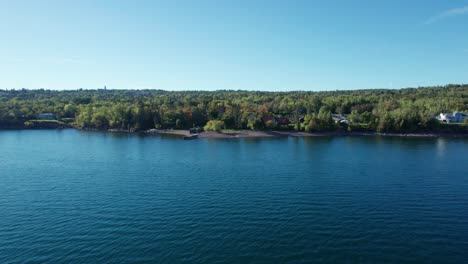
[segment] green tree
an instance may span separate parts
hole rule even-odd
[[[220,120],[209,120],[205,126],[204,125],[204,130],[207,131],[212,131],[221,132],[224,127],[224,122]]]

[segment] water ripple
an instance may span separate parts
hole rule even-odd
[[[468,259],[468,181],[468,151],[459,140],[446,140],[443,153],[437,152],[437,139],[407,140],[362,138],[257,140],[199,141],[185,142],[177,139],[130,136],[126,137],[110,137],[106,134],[69,131],[58,136],[53,132],[11,132],[0,132],[2,138],[0,182],[0,258],[2,263],[302,263],[320,262],[397,263],[422,262],[461,263]]]

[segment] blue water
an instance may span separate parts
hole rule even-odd
[[[41,263],[309,263],[314,262],[357,263],[407,263],[412,262],[461,263],[468,261],[468,139],[417,139],[372,137],[241,139],[233,140],[198,140],[186,141],[170,137],[118,134],[69,130],[48,130],[44,131],[0,131],[0,263],[36,262]]]

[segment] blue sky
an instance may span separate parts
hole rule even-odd
[[[225,89],[264,90],[322,90],[412,87],[453,83],[468,83],[468,0],[432,1],[428,0],[354,1],[273,0],[257,1],[253,0],[129,1],[5,0],[0,0],[0,89],[24,88],[69,89],[93,89],[103,87],[122,89],[208,90]]]

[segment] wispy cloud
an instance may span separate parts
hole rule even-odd
[[[456,8],[448,10],[445,11],[441,13],[430,18],[424,22],[424,25],[428,25],[442,20],[448,18],[461,15],[468,14],[468,6],[463,6],[465,7]]]

